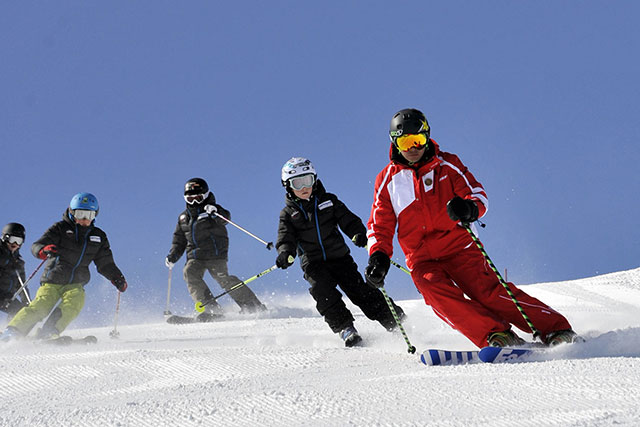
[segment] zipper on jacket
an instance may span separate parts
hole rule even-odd
[[[196,241],[195,232],[195,228],[197,221],[197,216],[195,220],[194,218],[189,211],[189,215],[191,216],[192,225],[191,226],[191,230],[192,240],[194,245],[193,254],[194,259],[198,259],[196,254],[198,249],[197,239]]]
[[[92,228],[88,228],[86,234],[85,232],[83,248],[81,252],[80,256],[76,264],[72,269],[70,278],[68,282],[68,284],[73,283],[73,279],[77,268],[80,264],[85,253],[87,245],[87,238]],[[77,241],[77,237],[76,235],[76,239]],[[76,228],[77,230],[77,225]]]
[[[319,243],[322,251],[323,256],[323,260],[327,261],[326,260],[326,254],[324,246],[322,242],[321,234],[319,224],[318,217],[317,202],[318,198],[316,196],[314,199],[314,207],[315,221],[318,238]]]

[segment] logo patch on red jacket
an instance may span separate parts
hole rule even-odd
[[[422,181],[424,186],[424,192],[428,192],[433,189],[433,184],[434,172],[433,170],[428,173],[422,177]]]

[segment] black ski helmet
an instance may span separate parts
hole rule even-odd
[[[204,179],[200,178],[192,178],[185,183],[184,191],[184,195],[192,195],[203,194],[208,193],[209,189],[208,185]]]
[[[389,133],[391,141],[395,143],[396,138],[404,134],[414,134],[425,133],[428,141],[430,137],[430,127],[424,114],[420,110],[409,108],[411,109],[404,109],[397,112],[393,117],[391,121]]]
[[[21,237],[24,240],[26,236],[26,232],[25,228],[22,224],[16,223],[8,223],[3,227],[2,232],[2,241],[6,241],[9,236]]]

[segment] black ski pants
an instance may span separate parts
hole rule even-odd
[[[342,295],[337,289],[338,285],[353,304],[359,307],[367,318],[378,322],[387,329],[391,330],[395,328],[396,323],[384,299],[382,292],[367,285],[358,271],[356,262],[348,255],[339,259],[324,261],[314,261],[304,266],[304,276],[311,286],[309,291],[316,302],[316,307],[334,333],[338,333],[346,327],[353,325],[354,318],[342,299]],[[396,313],[401,317],[405,316],[402,309],[393,303]]]

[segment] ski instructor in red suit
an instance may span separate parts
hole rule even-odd
[[[393,116],[390,128],[390,162],[378,175],[375,182],[374,200],[367,230],[369,259],[365,274],[368,283],[375,287],[383,286],[393,252],[393,238],[397,228],[399,243],[405,255],[412,279],[425,301],[441,319],[464,335],[480,348],[489,345],[501,347],[520,345],[525,342],[510,329],[512,325],[528,333],[532,331],[470,235],[461,223],[473,223],[487,212],[488,204],[487,196],[483,187],[456,155],[441,150],[436,142],[430,138],[430,128],[424,113],[415,109],[403,109]],[[545,344],[552,345],[574,341],[577,337],[566,318],[552,308],[509,283],[510,289],[540,334],[540,338]]]

